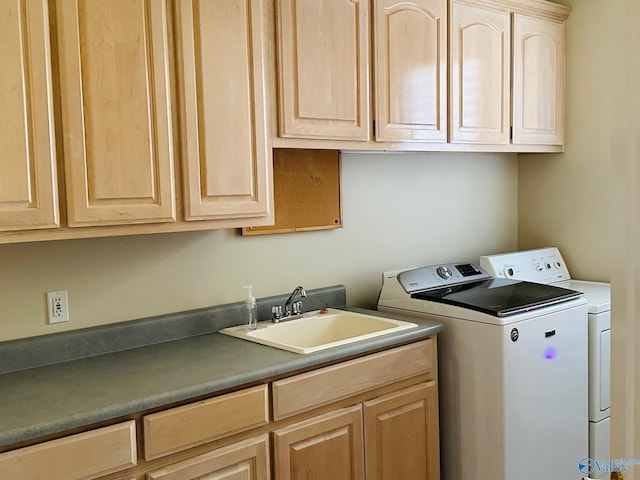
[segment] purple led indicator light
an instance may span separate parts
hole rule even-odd
[[[557,351],[555,347],[548,347],[544,350],[544,354],[543,355],[545,359],[554,359],[557,355]]]

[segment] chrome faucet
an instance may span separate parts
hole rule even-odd
[[[293,291],[286,301],[283,306],[279,305],[272,306],[272,322],[277,323],[284,319],[290,319],[302,317],[302,300],[294,301],[298,294],[302,299],[308,295],[302,286],[297,286]]]

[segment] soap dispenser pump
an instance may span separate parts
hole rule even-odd
[[[257,329],[257,305],[256,300],[252,293],[252,285],[247,285],[242,287],[247,290],[247,298],[245,304],[247,310],[248,316],[247,329],[252,330]]]

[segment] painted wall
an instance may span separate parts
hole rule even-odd
[[[640,76],[640,59],[632,53],[640,43],[640,31],[637,27],[640,5],[637,0],[563,0],[574,8],[567,24],[567,126],[566,153],[558,156],[519,156],[519,247],[526,248],[555,243],[562,249],[574,277],[612,282],[612,328],[611,459],[640,459],[640,329],[640,250],[640,98],[637,93]],[[638,467],[625,471],[624,478],[640,478]]]
[[[611,8],[610,3],[596,0],[567,0],[559,3],[571,5],[573,9],[567,24],[566,97],[567,104],[566,135],[566,150],[564,154],[532,155],[519,155],[519,189],[518,236],[520,249],[554,245],[559,247],[574,278],[598,281],[610,281],[610,251],[613,207],[611,156],[611,105],[610,86],[611,70],[606,67],[613,50],[610,45],[607,19]]]
[[[238,230],[228,230],[8,245],[0,245],[0,341],[110,323],[244,300],[243,284],[253,283],[256,297],[289,292],[298,284],[311,288],[337,284],[346,284],[349,304],[375,308],[382,271],[437,263],[442,261],[475,260],[482,254],[516,248],[517,242],[517,160],[513,154],[344,154],[342,166],[344,228],[339,230],[253,237],[241,237]],[[70,323],[46,325],[45,291],[68,289]]]
[[[609,232],[609,244],[613,253],[611,275],[612,279],[612,323],[611,346],[612,353],[611,458],[640,459],[640,339],[640,249],[640,127],[640,97],[637,92],[640,81],[640,58],[630,53],[640,45],[640,31],[637,25],[637,19],[640,15],[640,3],[636,0],[612,0],[601,18],[602,38],[610,44],[606,60],[599,63],[599,67],[607,72],[609,116],[604,119],[611,124],[609,138],[602,138],[610,147],[612,209],[610,213],[612,228]],[[637,466],[631,466],[624,474],[625,479],[632,480],[640,478],[640,471]]]

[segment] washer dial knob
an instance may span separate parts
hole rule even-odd
[[[448,279],[452,277],[453,273],[449,267],[445,266],[439,266],[436,271],[439,276],[443,279]]]

